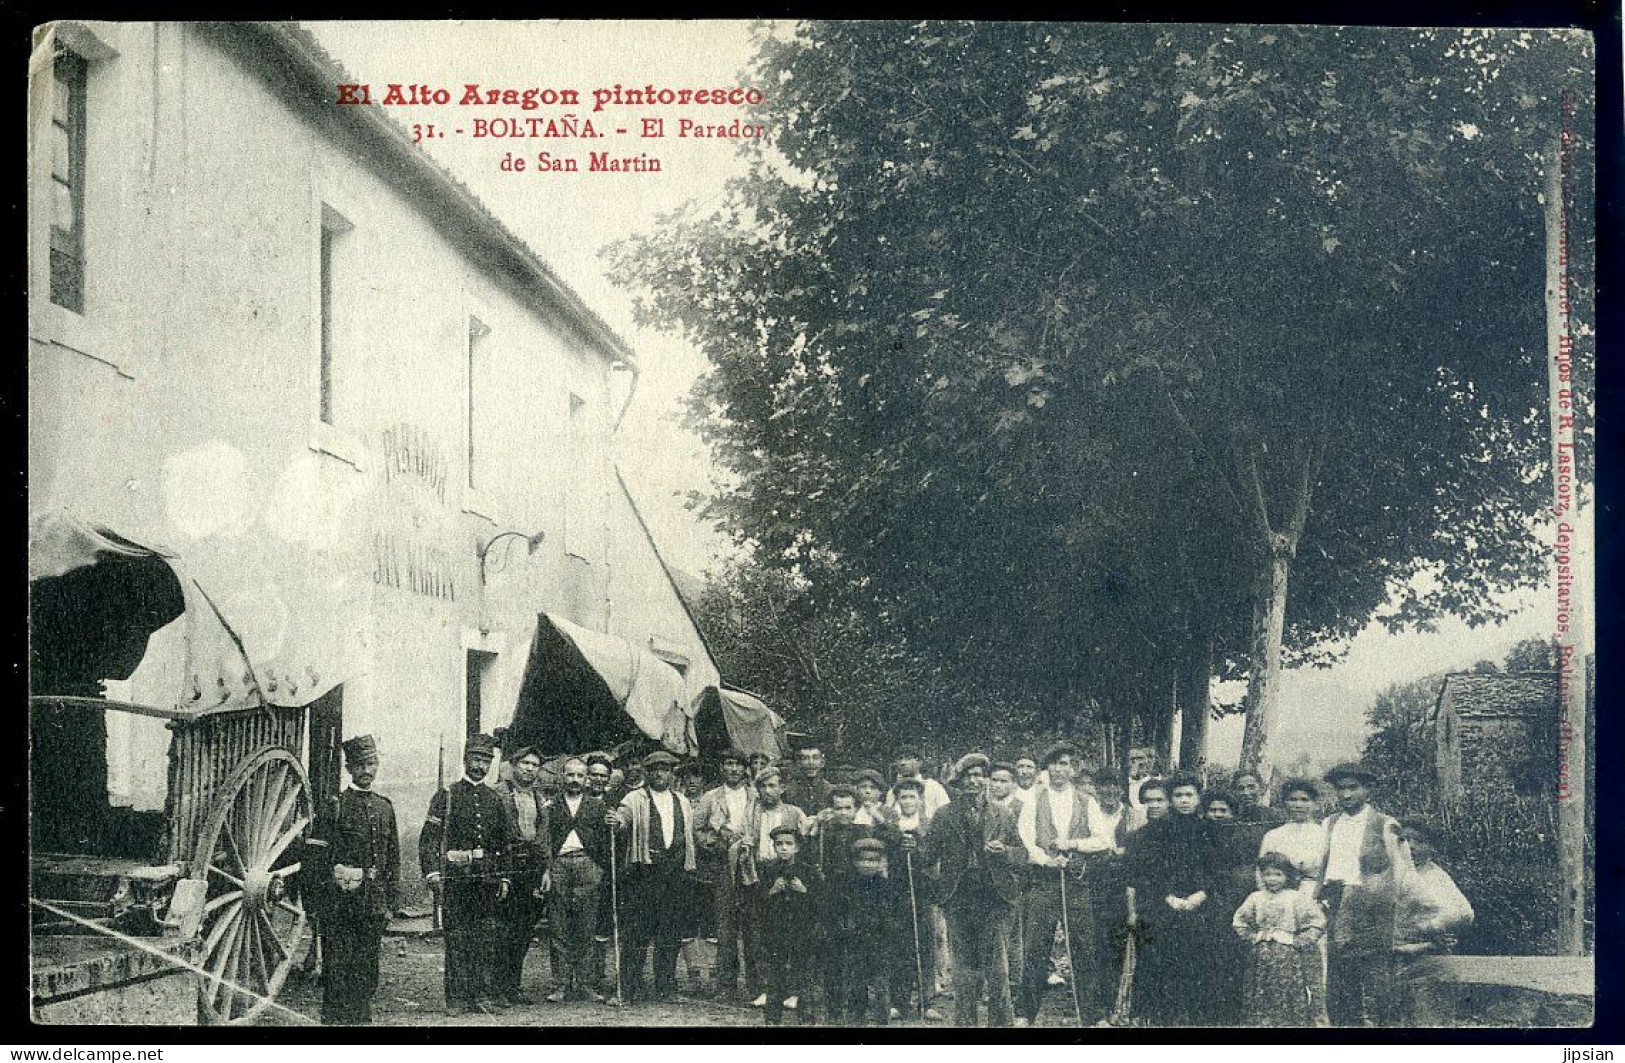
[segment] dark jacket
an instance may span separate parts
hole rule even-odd
[[[933,818],[921,844],[922,863],[936,867],[938,875],[934,900],[945,907],[951,907],[972,865],[985,869],[993,890],[1007,904],[1016,905],[1020,895],[1018,871],[1027,864],[1027,852],[1018,832],[1015,814],[993,802],[981,801],[979,814],[973,807],[968,794],[956,797]],[[1004,843],[1003,854],[986,853],[983,846],[994,839]]]
[[[546,825],[550,858],[556,856],[573,828],[589,856],[604,871],[608,871],[611,834],[606,822],[608,811],[602,799],[587,794],[583,795],[576,817],[572,819],[564,796],[561,792],[547,804]]]
[[[423,875],[442,870],[448,879],[502,877],[510,872],[511,829],[507,805],[502,795],[490,787],[461,779],[432,798],[419,842],[420,867]],[[446,861],[447,851],[464,851],[483,850],[484,857],[468,864]]]
[[[329,914],[337,909],[360,910],[372,916],[388,916],[396,908],[399,877],[399,840],[392,802],[380,794],[350,787],[331,800],[304,845],[300,874],[307,900],[318,913]],[[361,888],[353,893],[340,890],[333,878],[333,868],[339,865],[364,870]]]

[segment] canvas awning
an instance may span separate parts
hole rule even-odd
[[[553,614],[540,614],[507,733],[510,746],[530,745],[550,754],[606,748],[639,736],[656,742],[673,753],[685,755],[699,748],[683,675],[652,652],[612,634],[587,629]]]
[[[244,588],[233,585],[229,559],[206,554],[185,560],[63,509],[38,511],[30,517],[29,556],[32,694],[97,694],[98,680],[127,680],[126,700],[193,714],[268,704],[293,707],[310,703],[342,680],[341,645],[330,639],[278,637],[275,645],[256,646],[254,631],[233,622],[212,592],[242,595]]]
[[[696,705],[697,728],[702,750],[709,754],[717,753],[716,746],[731,747],[747,754],[762,753],[777,761],[788,754],[784,720],[759,698],[748,692],[728,687],[708,686],[700,695]]]

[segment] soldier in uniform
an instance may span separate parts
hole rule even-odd
[[[322,1023],[330,1025],[370,1024],[372,999],[378,985],[381,938],[389,916],[396,906],[399,872],[399,844],[392,802],[371,790],[380,762],[374,737],[364,734],[343,743],[344,762],[352,783],[324,811],[306,845],[301,873],[308,886],[306,900],[318,913],[323,926],[324,960]]]
[[[502,795],[484,783],[493,762],[495,743],[490,735],[480,734],[469,737],[463,758],[464,777],[432,798],[419,843],[420,864],[426,882],[442,894],[446,949],[444,981],[447,1012],[451,1014],[494,1013],[503,1007],[493,984],[493,945],[500,931],[499,912],[511,886],[508,876],[510,825]]]

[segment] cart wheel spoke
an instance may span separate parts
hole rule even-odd
[[[265,852],[273,842],[297,804],[302,791],[287,787],[290,770],[285,763],[276,766],[276,777],[264,796],[264,805],[273,806],[260,822],[260,830],[255,849],[261,853]]]
[[[224,985],[225,972],[229,962],[233,959],[238,941],[241,935],[241,914],[243,910],[240,906],[233,910],[229,929],[221,940],[217,958],[210,968],[211,978],[209,995],[211,1000],[217,998]]]
[[[241,914],[242,909],[240,905],[220,916],[211,928],[204,944],[203,953],[205,963],[215,954],[215,950],[225,933]]]
[[[283,961],[287,960],[289,956],[289,946],[284,944],[270,913],[264,911],[260,911],[255,914],[263,923],[263,929]],[[297,931],[297,926],[290,929],[290,936]]]
[[[267,854],[267,862],[272,863],[298,838],[310,821],[306,817],[301,817],[292,824],[276,841]]]
[[[205,915],[226,904],[240,901],[243,895],[243,889],[234,889],[218,896],[208,901],[205,907]]]
[[[239,876],[244,875],[250,866],[244,859],[234,831],[228,818],[224,825],[223,836],[228,845],[231,858],[236,861],[236,871]]]
[[[304,918],[305,913],[298,907],[286,900],[277,900],[277,907],[300,919]]]
[[[208,867],[208,871],[221,877],[234,886],[240,891],[246,888],[244,881],[240,878],[233,875],[211,862]]]

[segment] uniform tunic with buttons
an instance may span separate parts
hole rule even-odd
[[[509,868],[511,822],[502,796],[492,788],[464,778],[433,797],[419,842],[419,862],[423,873],[441,872],[446,948],[445,990],[448,1007],[467,1007],[497,995],[492,976],[495,937],[499,931],[500,894]]]
[[[354,1024],[370,1022],[372,998],[378,984],[381,938],[385,923],[396,905],[399,875],[399,843],[393,804],[380,794],[351,787],[334,799],[306,842],[301,871],[307,886],[306,900],[322,920],[325,955],[323,1021],[332,1024]],[[337,876],[359,877],[359,885],[351,891],[340,888]]]

